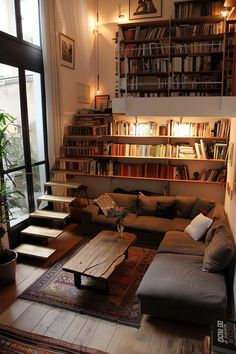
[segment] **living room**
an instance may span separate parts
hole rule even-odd
[[[72,0],[59,0],[55,1],[41,1],[46,15],[42,19],[45,37],[51,34],[51,43],[47,38],[45,50],[50,58],[59,52],[60,34],[67,36],[74,44],[75,59],[73,68],[62,66],[59,57],[54,61],[44,61],[46,91],[48,123],[48,152],[51,169],[63,143],[64,130],[71,122],[75,114],[84,110],[95,108],[95,95],[102,95],[109,95],[113,113],[119,115],[125,114],[130,117],[152,117],[170,120],[205,121],[229,119],[231,124],[229,142],[231,153],[227,163],[227,181],[222,185],[179,183],[172,184],[171,194],[216,199],[223,203],[233,236],[236,241],[236,224],[234,216],[236,211],[236,151],[235,147],[236,123],[235,96],[163,97],[123,97],[116,95],[115,54],[116,45],[115,41],[118,19],[122,19],[126,23],[137,21],[130,20],[130,1],[117,1],[109,2],[105,0],[92,1]],[[139,330],[120,325],[116,325],[84,315],[75,315],[69,311],[63,311],[17,298],[18,295],[40,276],[45,269],[38,267],[39,261],[28,265],[19,264],[17,270],[17,286],[12,285],[6,290],[1,291],[1,322],[23,329],[61,338],[74,342],[73,329],[78,324],[77,335],[81,329],[81,336],[76,342],[109,352],[149,353],[153,352],[166,353],[176,352],[176,338],[187,337],[193,332],[204,332],[200,326],[193,326],[192,332],[184,322],[180,327],[171,321],[156,322],[152,319],[146,319]],[[152,192],[162,191],[166,185],[153,180],[137,179],[110,179],[99,177],[89,178],[81,175],[80,182],[88,187],[88,194],[93,199],[106,192],[111,192],[116,188],[131,190],[146,190]],[[174,1],[161,1],[161,14],[145,19],[137,18],[139,22],[166,20],[174,17]],[[62,241],[57,241],[62,254],[78,241],[73,235],[67,235],[68,245],[64,246]],[[90,88],[89,103],[80,102],[78,90],[84,90]],[[235,320],[236,296],[236,282],[234,277],[232,312]],[[56,82],[54,101],[47,85]],[[161,335],[165,338],[160,346]]]

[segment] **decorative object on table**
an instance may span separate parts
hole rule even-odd
[[[143,18],[147,18],[160,17],[162,16],[162,0],[129,0],[129,19],[131,20],[135,20]]]
[[[73,311],[115,322],[121,324],[137,327],[140,327],[141,315],[140,307],[136,292],[140,282],[152,261],[156,252],[155,249],[150,249],[138,247],[130,247],[129,252],[129,257],[122,262],[113,273],[110,278],[109,283],[110,293],[106,294],[107,293],[75,288],[74,283],[74,274],[63,271],[62,268],[67,261],[84,245],[83,240],[80,245],[71,250],[59,260],[28,288],[20,296],[20,298],[61,308],[67,310]],[[92,278],[83,277],[82,282],[88,285],[92,285]]]
[[[79,345],[73,344],[57,338],[53,338],[32,333],[28,332],[2,324],[0,324],[0,353],[35,353],[54,354],[56,353],[61,354],[65,353],[70,354],[105,354],[105,352],[98,350]]]
[[[117,206],[117,205],[112,208],[109,209],[107,217],[115,217],[117,218],[115,222],[117,229],[118,233],[119,231],[120,235],[122,235],[124,230],[124,219],[127,215],[129,211],[127,208],[121,206]]]
[[[96,95],[95,98],[95,110],[99,112],[103,112],[109,108],[109,104],[110,96],[108,95]]]

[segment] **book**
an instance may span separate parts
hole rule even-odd
[[[211,332],[211,353],[214,354],[235,354],[236,352],[236,321],[232,320],[224,319],[216,319],[213,324]]]

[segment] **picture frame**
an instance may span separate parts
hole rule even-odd
[[[96,95],[95,98],[95,110],[102,112],[106,110],[107,108],[108,110],[108,108],[110,97],[109,95]]]
[[[75,40],[74,40],[68,36],[61,33],[60,34],[60,61],[61,65],[71,69],[74,69],[75,67]]]
[[[79,82],[76,85],[76,92],[77,102],[81,103],[85,103],[89,104],[90,102],[90,86]]]
[[[147,18],[161,17],[162,15],[162,0],[129,0],[129,19],[131,20],[135,20]]]

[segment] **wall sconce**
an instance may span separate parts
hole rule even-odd
[[[225,0],[224,5],[224,7],[229,8],[231,8],[230,12],[225,16],[227,16],[226,20],[228,20],[233,12],[234,12],[236,5],[236,0]],[[223,15],[224,10],[222,13]]]
[[[126,18],[124,14],[121,13],[121,5],[119,5],[118,15],[117,22],[120,24],[126,22]]]

